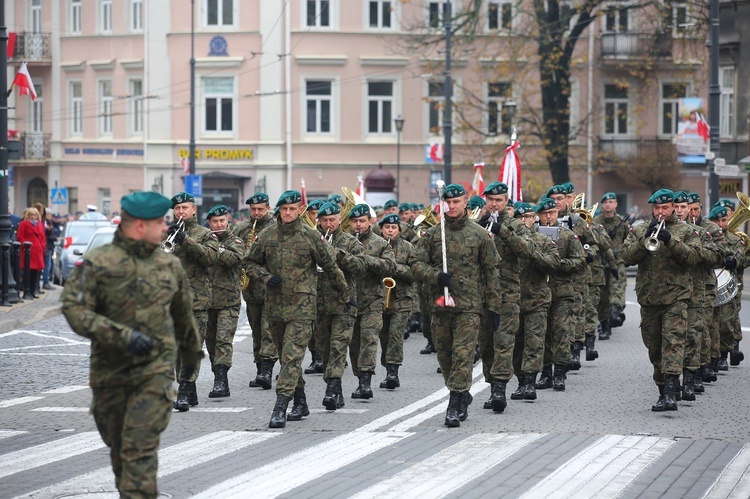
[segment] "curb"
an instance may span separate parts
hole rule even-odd
[[[61,313],[62,304],[58,301],[62,288],[58,286],[55,290],[47,292],[42,300],[25,301],[24,303],[16,304],[9,309],[1,308],[0,312],[7,311],[6,315],[12,316],[4,320],[0,320],[0,334],[7,333],[16,329],[23,329],[28,328],[31,324],[51,318]],[[33,305],[36,309],[33,313],[30,309],[27,314],[22,312],[28,307]]]

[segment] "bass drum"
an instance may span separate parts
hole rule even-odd
[[[717,291],[713,306],[717,307],[727,303],[735,297],[738,291],[738,285],[734,274],[723,269],[715,269],[717,280]]]

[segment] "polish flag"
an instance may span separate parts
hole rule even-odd
[[[442,162],[444,154],[444,145],[436,142],[431,142],[429,150],[429,157],[431,161],[437,163]]]
[[[14,79],[11,89],[15,86],[18,87],[21,95],[30,95],[33,101],[37,95],[31,78],[27,68],[27,63],[23,62],[19,70]]]
[[[362,174],[358,175],[358,183],[355,192],[364,199],[365,195],[365,189],[364,182]]]
[[[474,164],[475,175],[472,184],[472,189],[477,196],[484,197],[485,183],[483,177],[483,170],[485,166],[484,162]]]
[[[11,59],[14,57],[17,34],[13,32],[8,32],[8,38],[6,47],[6,51],[7,59]]]
[[[701,113],[696,113],[697,117],[697,130],[699,135],[707,142],[710,138],[710,130],[709,125],[705,118],[705,116]]]
[[[517,154],[517,150],[520,146],[519,142],[514,141],[512,145],[508,146],[505,151],[505,156],[502,163],[499,175],[499,180],[508,186],[508,194],[510,199],[515,202],[522,202],[521,173],[521,164]]]
[[[189,158],[185,157],[187,158],[182,158],[180,162],[182,166],[184,174],[189,174],[190,172],[190,165]]]
[[[306,186],[304,179],[301,179],[301,187],[300,194],[301,192],[302,201],[301,202],[303,206],[307,206],[308,202],[307,203]]]

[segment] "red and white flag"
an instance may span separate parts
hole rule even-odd
[[[13,32],[8,32],[8,38],[6,48],[6,53],[7,59],[11,59],[14,57],[17,34]]]
[[[355,191],[356,193],[364,199],[365,195],[365,191],[364,180],[362,175],[358,175],[358,180],[357,187]]]
[[[699,135],[707,142],[710,138],[710,128],[708,123],[705,118],[705,116],[701,113],[696,113],[697,119],[697,130]]]
[[[483,177],[483,170],[485,166],[485,162],[474,164],[475,175],[472,184],[472,188],[475,194],[481,197],[484,197],[485,183]]]
[[[186,157],[181,159],[181,163],[183,170],[184,174],[189,174],[190,172],[190,167],[189,158]]]
[[[512,145],[508,146],[505,151],[505,156],[501,165],[499,176],[499,180],[507,185],[509,198],[514,202],[518,202],[522,201],[521,175],[521,164],[517,154],[517,150],[520,144],[514,141]]]
[[[21,95],[30,95],[33,101],[37,95],[30,75],[27,68],[27,63],[23,62],[11,85],[11,91],[14,86],[18,87]]]
[[[301,179],[301,189],[300,191],[302,200],[301,202],[303,206],[307,206],[308,202],[307,203],[306,186],[304,179]]]
[[[431,162],[438,163],[443,161],[444,151],[444,145],[440,143],[436,142],[431,142],[428,150],[428,154],[426,159]]]

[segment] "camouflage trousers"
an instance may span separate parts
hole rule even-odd
[[[302,320],[282,321],[268,320],[269,330],[277,351],[281,353],[279,357],[280,363],[280,371],[278,377],[276,389],[277,395],[292,397],[296,388],[304,388],[305,384],[301,366],[305,355],[305,351],[313,331],[313,321]]]
[[[549,310],[548,318],[547,331],[545,337],[545,345],[543,365],[548,366],[554,363],[560,365],[566,365],[569,363],[571,356],[570,348],[574,340],[575,334],[576,317],[579,313],[575,299],[571,298],[567,298],[553,299],[552,303]]]
[[[520,295],[517,291],[501,292],[502,300],[500,314],[500,325],[496,331],[492,331],[489,317],[486,311],[481,318],[481,324],[478,337],[480,356],[482,360],[484,379],[488,383],[495,381],[507,381],[513,376],[513,351],[516,332],[519,328],[520,302]]]
[[[587,284],[581,284],[579,293],[575,298],[579,312],[576,318],[576,321],[574,333],[574,341],[578,341],[583,342],[585,338],[585,332],[587,324],[586,303],[588,302],[589,292],[589,285]]]
[[[608,315],[610,307],[618,307],[625,310],[626,305],[625,301],[627,282],[626,267],[623,261],[619,259],[617,267],[618,275],[616,280],[609,271],[605,271],[606,277],[606,283],[602,295],[603,307],[606,303]]]
[[[419,302],[419,307],[421,311],[423,322],[423,335],[431,344],[432,340],[432,331],[431,327],[432,319],[432,307],[427,298],[422,290],[422,286],[416,286],[419,293],[419,298],[413,302]]]
[[[701,336],[700,355],[700,361],[701,365],[705,365],[709,364],[712,358],[712,334],[718,338],[718,321],[715,328],[714,321],[714,307],[710,304],[704,303],[702,308],[703,314],[703,321],[704,331]]]
[[[389,364],[402,365],[403,361],[404,332],[410,313],[410,309],[404,311],[383,313],[383,325],[379,335],[381,350],[381,365],[385,366]]]
[[[206,347],[208,351],[212,369],[217,365],[224,365],[228,367],[232,367],[233,345],[233,340],[237,328],[239,313],[239,307],[217,309],[213,308],[208,310],[208,323],[206,335]]]
[[[98,430],[104,442],[110,449],[110,459],[115,478],[115,483],[121,498],[154,498],[158,496],[157,483],[157,472],[158,464],[157,453],[160,442],[160,434],[166,429],[171,417],[175,392],[172,379],[164,375],[159,375],[147,379],[138,385],[94,388],[91,409]]]
[[[548,306],[540,306],[526,313],[521,313],[519,322],[520,326],[517,331],[513,353],[513,365],[515,376],[520,376],[522,372],[535,373],[541,372],[545,348],[545,339],[548,321]]]
[[[641,306],[641,333],[644,344],[648,350],[649,359],[653,367],[653,379],[657,385],[664,385],[665,375],[678,375],[682,373],[685,339],[687,331],[687,320],[688,314],[686,301],[679,301],[673,304],[664,306]]]
[[[359,313],[355,321],[353,334],[350,346],[350,356],[352,363],[352,369],[355,376],[359,377],[360,372],[375,372],[377,361],[377,347],[380,332],[383,326],[383,316],[382,311],[365,311]]]
[[[267,324],[264,325],[263,321],[265,318],[263,315],[263,303],[256,303],[246,302],[246,312],[251,331],[253,346],[253,355],[254,363],[259,363],[263,358],[261,354],[262,338],[262,331],[267,328]],[[272,356],[268,358],[275,361],[278,357],[278,355],[275,351],[275,347],[272,341],[269,341],[270,351],[274,352]]]
[[[737,294],[733,300],[735,307],[736,312],[733,318],[733,332],[734,340],[741,341],[743,338],[740,317],[741,306],[742,300],[742,288],[741,285]]]
[[[480,314],[472,313],[451,313],[435,312],[432,317],[432,331],[433,341],[446,386],[451,391],[465,392],[469,390],[472,384],[472,374],[473,362],[481,319]]]
[[[701,350],[704,334],[706,331],[704,323],[704,312],[703,307],[693,306],[688,306],[687,311],[687,331],[686,336],[683,363],[683,367],[694,372],[701,366]]]
[[[321,353],[324,369],[324,379],[327,383],[329,379],[342,379],[345,368],[347,350],[352,338],[355,319],[353,315],[335,315],[323,314],[317,316],[315,327],[316,344]]]
[[[261,316],[260,351],[259,349],[260,360],[270,360],[275,361],[279,359],[279,352],[270,330],[267,314],[264,307]]]
[[[733,342],[735,338],[734,331],[735,319],[738,315],[735,300],[733,299],[727,303],[719,307],[719,349],[721,353],[728,352],[733,349]]]
[[[178,351],[176,366],[176,370],[178,381],[182,381],[195,382],[199,375],[201,364],[199,359],[196,364],[190,366],[184,364]],[[206,334],[208,325],[208,310],[193,310],[193,314],[196,322],[201,339],[201,344],[202,346],[206,338]],[[194,371],[191,377],[185,377],[181,376],[183,367],[192,367]]]
[[[603,286],[599,285],[589,285],[587,298],[584,303],[585,305],[584,312],[585,310],[585,335],[592,335],[596,334],[599,321],[599,304],[601,300],[601,295]]]

